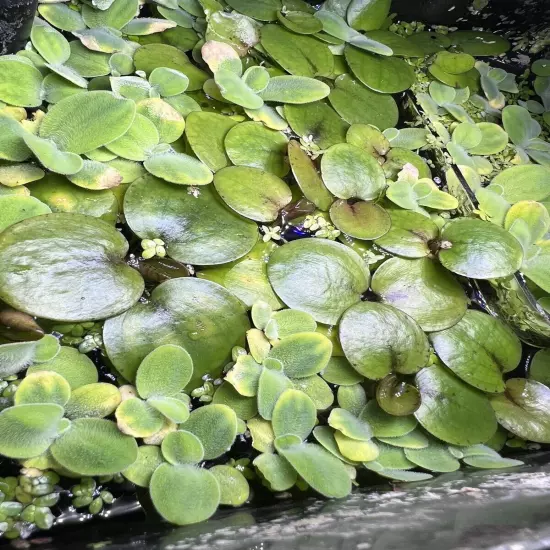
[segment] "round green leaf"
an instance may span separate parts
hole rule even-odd
[[[241,302],[221,286],[211,282],[194,278],[177,278],[158,285],[153,291],[147,304],[138,304],[121,316],[108,320],[105,324],[103,337],[109,357],[119,372],[128,380],[132,381],[141,362],[147,354],[157,347],[159,341],[181,346],[191,355],[195,366],[192,383],[199,385],[205,373],[216,377],[223,366],[230,358],[231,350],[234,346],[243,344],[246,331],[250,326],[244,307]]]
[[[67,381],[61,375],[52,372],[29,373],[21,382],[18,387],[14,397],[14,404],[17,405],[47,403],[53,403],[64,407],[67,403],[71,395],[71,389]]]
[[[273,415],[274,408],[279,398],[286,390],[291,389],[293,385],[289,378],[279,371],[267,368],[263,368],[259,378],[257,396],[257,408],[260,415],[267,420],[271,420]]]
[[[118,156],[125,159],[137,161],[144,161],[152,154],[153,150],[159,143],[159,134],[154,123],[143,115],[136,113],[133,123],[124,135],[106,145],[107,149]]]
[[[169,152],[167,153],[155,154],[145,160],[144,166],[150,173],[169,182],[178,184],[199,186],[206,185],[213,181],[213,175],[206,165],[193,157],[183,154]]]
[[[246,421],[256,416],[258,412],[258,407],[256,397],[247,397],[240,395],[230,383],[225,382],[217,388],[212,401],[213,404],[221,404],[226,405],[234,411],[238,418]],[[259,386],[258,393],[260,390]]]
[[[282,440],[278,445],[279,438],[275,443],[277,450],[291,465],[310,487],[322,495],[329,498],[343,498],[351,492],[351,480],[346,469],[341,461],[318,445],[306,443],[296,444],[283,447]]]
[[[194,410],[185,424],[185,430],[195,435],[201,442],[204,448],[204,459],[209,460],[219,457],[227,451],[232,445],[237,434],[237,417],[232,409],[225,405],[219,404],[210,405]]]
[[[258,238],[257,226],[253,222],[238,217],[222,203],[211,186],[202,187],[197,197],[190,195],[185,187],[173,185],[151,176],[146,176],[135,181],[128,190],[125,196],[124,210],[127,222],[133,231],[143,239],[161,238],[165,242],[168,255],[179,262],[200,265],[213,265],[226,263],[238,259],[251,250]]]
[[[369,423],[376,438],[396,438],[404,436],[413,431],[417,426],[417,420],[413,415],[403,416],[396,416],[386,413],[379,405],[376,400],[370,400],[361,412],[360,418]]]
[[[225,151],[225,138],[230,129],[238,123],[230,117],[221,114],[208,112],[193,112],[187,116],[185,134],[188,142],[195,155],[214,172],[215,172],[230,165],[230,160]]]
[[[45,452],[57,436],[59,427],[63,416],[63,409],[60,405],[50,403],[46,404],[27,404],[6,408],[0,412],[0,454],[10,458],[23,459],[35,457]]]
[[[258,96],[266,101],[281,103],[302,104],[315,102],[325,98],[330,94],[330,87],[325,83],[313,78],[292,75],[273,76],[269,81],[268,86]]]
[[[203,460],[204,454],[204,449],[202,444],[198,437],[191,433],[183,430],[180,430],[170,433],[164,438],[161,447],[163,456],[169,463],[174,465],[197,464]]]
[[[529,164],[508,168],[498,174],[491,182],[491,186],[499,186],[502,190],[502,195],[504,199],[513,204],[525,200],[543,201],[550,196],[550,169],[540,165]]]
[[[468,153],[475,155],[481,155],[485,156],[497,154],[503,151],[508,144],[508,134],[497,124],[485,122],[481,122],[476,125],[481,132],[482,138],[479,144],[469,149]]]
[[[254,459],[253,464],[260,473],[263,478],[268,482],[271,490],[276,492],[281,491],[285,491],[291,488],[297,482],[297,473],[287,461],[279,455],[269,452],[265,452]]]
[[[497,455],[495,456],[477,456],[465,457],[463,460],[465,464],[478,468],[491,469],[516,467],[525,464],[522,461],[508,458],[504,458]]]
[[[172,396],[182,391],[192,378],[193,370],[193,360],[187,351],[182,347],[171,344],[165,344],[155,349],[146,356],[141,363],[136,376],[136,387],[140,396],[144,399],[154,396]]]
[[[279,360],[282,364],[286,375],[292,378],[304,378],[317,373],[324,369],[330,358],[332,351],[332,345],[329,339],[320,333],[312,332],[310,333],[300,333],[287,336],[276,343],[269,353],[269,357]]]
[[[345,50],[345,58],[353,74],[366,86],[374,91],[386,94],[391,94],[401,92],[410,88],[416,79],[413,68],[403,60],[393,57],[378,56],[352,46],[348,45]]]
[[[368,423],[364,420],[357,417],[345,409],[333,408],[328,419],[328,424],[336,430],[340,431],[344,435],[349,438],[362,441],[369,441],[373,436],[372,431]]]
[[[263,169],[247,166],[233,166],[222,169],[215,175],[214,184],[217,191],[225,203],[239,214],[247,218],[261,222],[271,222],[277,219],[280,210],[289,204],[292,199],[292,192],[285,182],[275,175]]]
[[[351,124],[370,124],[382,130],[396,126],[399,116],[397,104],[391,95],[378,93],[364,86],[345,73],[336,78],[335,85],[329,96],[329,100],[332,106],[345,121]]]
[[[246,122],[237,125],[230,129],[225,138],[225,146],[227,154],[232,163],[236,165],[254,167],[281,177],[285,176],[289,170],[288,163],[286,159],[286,152],[288,141],[284,134],[267,128],[260,122]]]
[[[372,202],[360,201],[356,202],[343,200],[337,200],[333,204],[330,210],[330,216],[334,225],[344,233],[358,239],[365,240],[372,240],[380,238],[390,230],[391,224],[391,218],[387,211],[377,204]]]
[[[334,61],[332,53],[326,44],[312,37],[301,35],[288,31],[279,25],[267,25],[261,28],[261,44],[271,58],[291,75],[303,76],[313,78],[319,76],[328,77],[333,73]]]
[[[151,478],[155,470],[164,462],[162,456],[160,448],[155,445],[143,445],[138,448],[138,456],[136,461],[130,466],[122,472],[125,478],[139,487],[149,487]]]
[[[62,434],[54,443],[50,449],[57,462],[72,472],[84,476],[110,475],[120,472],[135,462],[138,448],[135,439],[121,433],[114,422],[101,419],[84,418],[73,421],[69,429]]]
[[[185,122],[181,114],[168,103],[158,98],[142,99],[137,105],[137,113],[142,115],[149,119],[156,126],[161,143],[172,143],[182,136],[185,126]]]
[[[243,505],[249,499],[250,493],[250,489],[247,481],[243,474],[237,469],[231,466],[225,465],[216,465],[208,471],[215,476],[220,488],[220,504],[222,505],[238,507]]]
[[[446,34],[424,31],[423,32],[415,33],[408,37],[408,40],[418,47],[423,50],[425,55],[430,55],[446,49],[451,45],[451,41]]]
[[[117,422],[118,428],[120,432],[136,438],[146,438],[155,434],[161,430],[164,424],[164,416],[148,403],[138,398],[134,397],[123,401],[118,407],[115,414]]]
[[[189,417],[189,400],[186,394],[178,394],[173,397],[150,397],[147,401],[147,403],[163,415],[167,419],[172,422],[178,424],[186,422]],[[183,396],[183,400],[179,398]]]
[[[440,250],[439,257],[442,264],[448,269],[457,274],[476,279],[492,279],[511,275],[520,268],[523,258],[523,252],[520,244],[515,237],[508,232],[492,223],[481,220],[463,218],[451,221],[444,227],[441,236],[443,242],[450,243]]]
[[[91,418],[104,418],[113,414],[121,402],[121,394],[119,390],[115,385],[107,383],[91,383],[79,387],[71,393],[71,398],[65,407],[65,415],[72,420],[78,418],[90,417]]]
[[[169,464],[161,464],[153,473],[150,483],[150,493],[153,504],[161,516],[172,524],[181,525],[187,525],[204,521],[214,514],[220,502],[220,488],[215,476],[207,470],[188,465],[176,466]]]
[[[339,144],[331,147],[323,156],[321,162],[321,170],[324,183],[333,194],[342,199],[348,199],[355,198],[369,201],[377,198],[385,185],[385,179],[383,171],[378,162],[365,151],[355,146],[347,144]]]
[[[484,391],[492,393],[499,393],[505,391],[505,386],[502,375],[515,369],[521,360],[522,350],[520,341],[507,325],[493,316],[477,311],[469,310],[457,324],[450,328],[430,335],[430,340],[436,352],[441,359],[456,375],[469,384]]]
[[[481,392],[472,388],[457,378],[445,367],[434,365],[420,371],[416,377],[416,383],[421,395],[422,403],[415,415],[422,426],[434,436],[448,443],[455,445],[471,445],[488,441],[496,431],[497,423],[489,401]]]
[[[50,65],[49,68],[59,77],[63,79],[67,82],[84,89],[88,87],[88,83],[86,78],[91,78],[105,76],[110,73],[110,68],[109,64],[110,54],[90,50],[83,45],[78,39],[70,43],[71,55],[64,65]]]
[[[380,28],[384,23],[390,12],[391,0],[350,0],[347,12],[347,21],[351,27],[355,29],[368,31]]]
[[[367,402],[366,392],[361,383],[357,383],[349,386],[342,386],[337,389],[337,400],[340,407],[349,411],[356,416],[361,413]]]
[[[439,231],[435,223],[429,218],[419,213],[398,209],[387,209],[391,222],[391,226],[388,232],[384,235],[376,240],[375,244],[384,250],[394,255],[401,256],[407,258],[421,258],[429,255],[431,252],[429,244],[438,237]]]
[[[41,91],[42,82],[43,78],[41,72],[28,60],[19,56],[9,55],[5,55],[0,58],[0,100],[14,106],[25,107],[37,107],[42,104]]]
[[[278,19],[281,24],[293,32],[300,34],[314,34],[322,31],[323,27],[322,23],[310,13],[306,13],[299,11],[286,11],[285,13],[279,12],[277,14]]]
[[[334,395],[332,390],[328,384],[318,375],[315,375],[304,378],[292,379],[292,383],[296,389],[301,391],[310,397],[318,411],[323,411],[328,409],[334,402]]]
[[[339,450],[348,461],[359,462],[367,462],[377,459],[379,452],[376,443],[372,441],[362,441],[348,437],[339,431],[335,431],[334,436]]]
[[[102,146],[118,138],[126,133],[133,121],[135,114],[135,105],[133,101],[115,97],[113,93],[105,91],[93,91],[85,94],[79,94],[66,98],[49,109],[41,124],[39,133],[40,137],[53,140],[61,150],[79,154],[87,152]]]
[[[423,449],[405,449],[405,455],[408,460],[420,467],[433,472],[454,472],[460,468],[460,463],[449,451],[446,445],[440,443],[435,440],[430,440],[429,446]]]
[[[98,381],[98,372],[92,361],[85,355],[80,353],[77,349],[69,347],[63,346],[55,357],[44,363],[30,366],[27,372],[29,374],[44,371],[56,372],[65,378],[73,391],[84,385],[92,384]]]
[[[519,438],[540,443],[550,443],[550,389],[543,384],[534,380],[529,380],[514,378],[507,381],[505,394],[497,396],[491,398],[491,404],[494,410],[499,424]]]
[[[316,423],[317,415],[316,407],[311,399],[304,393],[298,390],[292,389],[287,389],[282,393],[277,401],[273,410],[272,421],[273,430],[276,437],[291,434],[298,436],[301,440],[305,440],[311,432]]]
[[[380,265],[372,280],[371,288],[383,301],[406,313],[416,321],[424,331],[431,332],[451,327],[459,321],[465,313],[468,301],[463,289],[453,276],[443,268],[437,262],[427,258],[412,260],[393,258]]]
[[[371,379],[381,379],[392,372],[398,372],[404,374],[413,374],[426,365],[429,357],[429,342],[417,323],[406,314],[391,306],[383,304],[367,302],[361,302],[348,309],[343,315],[340,323],[339,332],[340,341],[347,358],[355,369],[363,375]]]
[[[459,52],[455,53],[447,51],[440,51],[435,58],[435,63],[444,71],[451,74],[461,74],[469,71],[474,68],[475,62],[475,58],[468,54]]]
[[[351,365],[345,357],[331,357],[328,364],[321,373],[323,379],[332,384],[346,386],[350,386],[362,382],[364,379]]]
[[[377,463],[387,469],[409,470],[416,467],[416,464],[410,461],[406,456],[403,448],[393,446],[382,443],[378,443],[379,455],[376,460]]]
[[[65,4],[56,3],[54,4],[42,4],[38,7],[38,11],[41,16],[53,26],[61,30],[69,32],[85,29],[86,25],[78,11],[71,9]]]
[[[3,232],[0,238],[0,297],[15,308],[40,317],[62,321],[86,321],[110,317],[128,309],[139,299],[143,290],[143,280],[135,270],[126,265],[122,259],[128,251],[128,245],[124,237],[105,222],[87,216],[59,213],[31,218],[14,226]]]
[[[365,264],[355,252],[341,244],[319,239],[306,239],[291,242],[275,250],[268,264],[268,277],[277,295],[290,307],[310,313],[316,321],[328,324],[336,324],[344,311],[349,307],[360,300],[362,294],[369,286],[369,273]]]

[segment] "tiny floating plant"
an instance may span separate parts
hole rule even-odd
[[[504,37],[481,31],[430,32],[421,25],[393,22],[388,1],[325,2],[317,10],[302,0],[157,1],[141,6],[138,0],[40,4],[27,47],[16,54],[0,56],[0,454],[3,458],[0,482],[0,535],[12,540],[52,526],[69,506],[93,516],[108,511],[121,495],[140,495],[149,510],[177,526],[206,521],[221,507],[239,507],[273,493],[292,498],[304,493],[342,499],[376,475],[393,483],[424,480],[462,467],[505,468],[521,466],[513,452],[550,444],[550,237],[550,73],[548,59],[538,59],[520,78],[490,64],[511,47]],[[509,310],[502,319],[471,304],[466,282],[492,285]],[[522,340],[534,343],[539,347],[525,377],[514,376],[522,356]],[[406,124],[398,118],[403,102],[415,108]]]

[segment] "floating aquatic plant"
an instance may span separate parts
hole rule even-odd
[[[292,496],[306,492],[341,499],[375,474],[395,482],[421,481],[462,467],[505,468],[523,464],[506,456],[513,448],[550,444],[550,332],[544,318],[528,325],[541,338],[525,379],[516,377],[526,331],[472,305],[466,282],[489,283],[505,295],[512,320],[532,314],[519,295],[518,280],[542,313],[550,311],[549,228],[550,177],[548,136],[550,77],[547,59],[538,59],[521,79],[490,64],[510,48],[506,38],[483,31],[433,32],[392,22],[389,0],[325,1],[317,10],[302,0],[164,0],[142,5],[136,0],[95,0],[91,3],[41,3],[26,49],[0,59],[0,454],[21,470],[19,477],[0,478],[0,533],[10,539],[53,526],[59,506],[70,505],[96,515],[109,508],[123,491],[135,491],[164,519],[179,526],[205,521],[221,506],[237,507],[269,492]],[[416,110],[406,126],[400,122],[400,107],[413,103]]]

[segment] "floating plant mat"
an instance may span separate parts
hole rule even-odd
[[[510,48],[506,39],[483,31],[432,32],[392,22],[390,1],[327,1],[317,9],[302,0],[164,0],[142,5],[136,0],[96,0],[90,2],[41,3],[28,46],[17,54],[0,56],[0,456],[0,533],[9,540],[51,527],[70,505],[87,518],[110,510],[118,499],[142,497],[144,509],[178,526],[208,520],[219,508],[261,502],[270,492],[342,498],[377,475],[393,482],[420,481],[467,466],[481,468],[517,467],[522,463],[506,456],[515,450],[550,443],[550,401],[548,348],[536,352],[526,379],[516,377],[523,346],[514,331],[499,318],[470,305],[467,281],[486,281],[510,290],[524,276],[538,307],[550,310],[549,233],[550,225],[549,72],[544,58],[533,64],[533,94],[507,106],[520,90],[512,76],[486,62]],[[454,171],[441,183],[438,166],[425,158],[426,151],[443,147],[467,179],[478,204],[466,217]],[[425,126],[401,124],[402,94],[411,90],[422,107]]]

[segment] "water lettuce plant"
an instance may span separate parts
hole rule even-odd
[[[513,451],[550,444],[550,324],[529,315],[550,313],[550,154],[548,139],[550,74],[547,60],[540,59],[520,78],[492,64],[510,45],[504,37],[481,31],[400,27],[387,0],[327,1],[315,8],[302,0],[153,0],[95,0],[91,2],[40,3],[27,48],[0,58],[0,450],[8,475],[0,479],[0,534],[11,539],[51,527],[67,505],[94,515],[108,513],[122,494],[137,495],[146,510],[176,525],[207,521],[220,508],[260,502],[273,492],[283,499],[313,494],[338,499],[380,477],[393,483],[423,480],[464,467],[493,469],[521,466]],[[496,288],[512,313],[500,318],[491,304],[472,300],[471,286]],[[527,374],[517,369],[534,330],[539,337]],[[531,299],[527,306],[518,295],[518,284]]]

